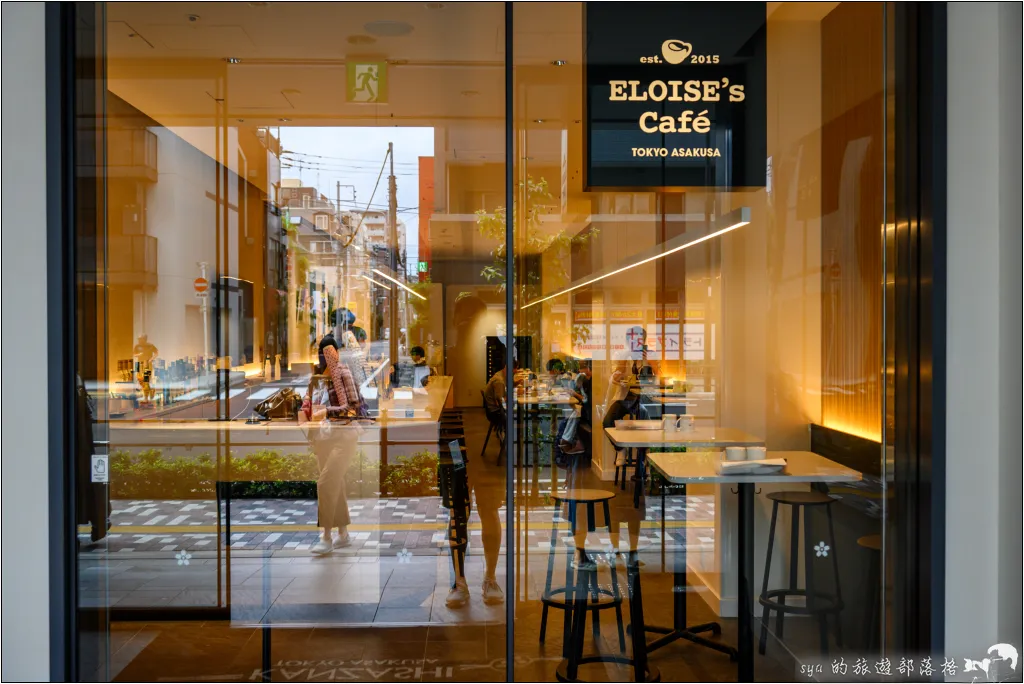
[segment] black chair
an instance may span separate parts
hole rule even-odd
[[[783,620],[786,613],[815,616],[818,620],[821,653],[826,654],[828,650],[828,630],[827,615],[835,614],[836,645],[842,647],[841,622],[838,615],[844,608],[839,582],[839,570],[831,508],[835,500],[820,491],[783,491],[768,494],[768,498],[773,501],[767,554],[762,587],[758,602],[763,606],[762,623],[759,644],[759,653],[765,654],[768,626],[771,612],[776,611],[776,637],[782,640],[784,624]],[[791,550],[789,588],[768,590],[772,554],[779,505],[792,506]],[[828,520],[829,546],[816,548],[812,543],[809,522],[810,509],[824,505]],[[829,594],[815,588],[814,558],[830,556],[835,576],[835,595]],[[804,520],[804,559],[805,589],[797,589],[797,571],[799,560],[799,526],[801,507]],[[785,600],[790,596],[805,596],[805,603],[801,606],[787,605]]]
[[[489,426],[481,452],[481,460],[483,458],[492,433],[496,434],[499,440],[500,449],[496,460],[496,464],[500,465],[502,456],[505,449],[505,427],[506,423],[504,414],[498,415],[488,409],[485,395],[482,389],[481,394],[483,405]]]

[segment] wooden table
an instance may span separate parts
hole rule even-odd
[[[690,431],[641,430],[614,428],[606,429],[605,433],[614,445],[621,448],[692,447],[709,448],[737,446],[764,446],[764,439],[733,428],[719,427],[700,427]]]
[[[715,466],[722,458],[719,452],[689,453],[647,453],[652,470],[670,483],[681,486],[685,496],[685,486],[690,483],[736,485],[739,505],[738,562],[738,650],[696,636],[698,632],[712,631],[721,633],[716,622],[692,627],[686,626],[685,603],[686,569],[685,539],[677,550],[674,587],[674,623],[671,628],[647,626],[647,630],[663,635],[648,646],[648,650],[654,650],[681,638],[697,642],[735,656],[738,661],[738,682],[754,681],[754,642],[752,620],[753,602],[754,544],[753,533],[754,483],[780,483],[847,482],[861,480],[860,473],[810,452],[800,451],[769,451],[766,458],[779,458],[787,460],[787,467],[780,473],[765,475],[719,475]],[[662,502],[664,518],[664,493]]]
[[[707,448],[742,446],[764,446],[764,439],[733,428],[721,427],[700,427],[690,431],[641,430],[614,428],[606,429],[605,433],[616,448],[637,448],[641,450],[637,455],[637,485],[634,489],[634,506],[640,507],[640,493],[643,488],[646,468],[644,455],[647,449],[672,447]]]

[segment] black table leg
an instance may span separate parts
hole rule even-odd
[[[754,649],[752,615],[753,576],[754,572],[754,548],[753,529],[754,487],[753,483],[739,483],[738,488],[738,592],[737,614],[738,618],[738,682],[754,682]]]
[[[677,546],[674,556],[673,591],[673,624],[671,628],[654,625],[646,625],[645,630],[662,636],[649,644],[646,651],[652,652],[681,638],[730,656],[734,660],[738,654],[735,648],[710,640],[698,635],[704,632],[711,632],[717,636],[721,634],[721,627],[716,621],[688,627],[686,611],[687,573],[686,548],[686,516],[684,507],[682,542]],[[685,497],[687,487],[679,485]],[[662,542],[667,544],[667,538],[663,533]],[[664,519],[665,512],[663,504],[662,513]]]

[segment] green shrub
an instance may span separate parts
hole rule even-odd
[[[276,450],[262,450],[246,456],[232,455],[230,464],[222,463],[223,472],[218,474],[218,464],[207,452],[194,457],[165,457],[158,448],[133,453],[127,450],[117,450],[111,453],[111,497],[117,499],[214,499],[218,481],[231,481],[230,490],[232,498],[315,498],[318,467],[315,455],[308,453],[282,455]],[[379,461],[368,459],[361,449],[347,471],[348,494],[357,497],[375,496],[379,488]]]
[[[387,466],[382,490],[389,496],[434,496],[438,494],[437,478],[438,474],[438,454],[428,451],[422,451],[411,456],[401,457],[394,463]]]

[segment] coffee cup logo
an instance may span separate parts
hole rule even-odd
[[[662,45],[662,54],[667,63],[675,65],[681,63],[692,53],[692,45],[683,41],[670,39],[665,41]]]

